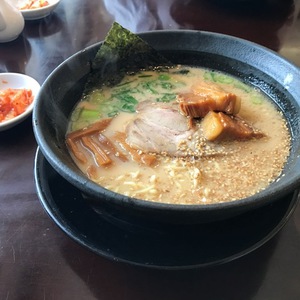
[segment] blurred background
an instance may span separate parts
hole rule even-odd
[[[118,0],[112,1],[108,0],[104,0],[104,4],[107,11],[120,24],[134,32],[164,29],[187,29],[211,31],[227,34],[243,38],[257,43],[267,47],[275,51],[280,51],[281,53],[300,65],[300,26],[299,14],[300,0],[166,0],[162,1],[156,0],[134,0],[128,1]]]

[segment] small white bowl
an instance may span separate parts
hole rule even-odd
[[[33,97],[33,101],[23,113],[19,115],[12,119],[6,121],[0,122],[0,131],[6,130],[18,124],[27,118],[32,112],[35,98],[37,94],[40,89],[40,84],[36,80],[29,76],[23,74],[17,73],[0,73],[0,90],[5,90],[9,88],[16,89],[23,89],[23,88],[32,90]]]
[[[21,9],[19,7],[27,0],[12,0],[17,8],[19,9],[23,16],[25,20],[35,20],[43,18],[49,15],[56,7],[59,4],[60,0],[47,0],[49,3],[49,5],[40,8],[28,9]]]

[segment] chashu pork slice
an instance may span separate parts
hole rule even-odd
[[[192,86],[191,92],[183,93],[178,95],[178,99],[180,110],[184,115],[194,118],[202,118],[210,111],[219,111],[223,112],[227,114],[234,115],[238,113],[240,109],[241,104],[241,100],[235,94],[227,92],[223,88],[216,84],[211,82],[200,81]]]
[[[208,141],[225,140],[223,139],[236,140],[247,140],[253,138],[261,138],[265,136],[262,132],[253,127],[244,120],[238,116],[232,116],[225,114],[222,112],[215,112],[211,111],[202,119],[201,123],[203,131],[205,137]]]
[[[126,128],[126,142],[132,147],[143,151],[144,152],[161,153],[173,156],[182,156],[179,146],[182,142],[187,141],[193,134],[195,130],[192,125],[192,120],[182,115],[175,106],[145,101],[137,109],[138,112],[136,118],[129,123]]]

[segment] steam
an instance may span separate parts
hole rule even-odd
[[[115,21],[122,25],[124,27],[133,32],[140,32],[153,30],[158,29],[178,29],[179,25],[176,23],[170,15],[170,10],[173,0],[168,0],[160,1],[157,4],[155,1],[139,0],[126,1],[120,0],[104,0],[104,4],[107,10],[115,19]]]

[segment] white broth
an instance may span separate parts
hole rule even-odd
[[[222,73],[205,69],[180,66],[163,71],[142,71],[137,74],[126,76],[121,83],[112,88],[105,87],[94,91],[89,95],[84,97],[77,105],[71,115],[68,133],[79,131],[102,119],[112,119],[105,128],[93,133],[92,139],[100,147],[98,142],[102,139],[101,145],[105,145],[104,154],[110,161],[99,165],[93,154],[93,150],[82,143],[80,139],[74,141],[75,148],[83,154],[85,159],[78,159],[68,144],[72,158],[84,174],[100,185],[115,192],[140,199],[158,202],[177,204],[207,204],[233,201],[250,196],[262,190],[279,177],[289,154],[290,146],[290,136],[286,121],[281,113],[269,98],[260,91],[243,83],[237,79]],[[193,143],[195,138],[199,141],[192,147],[205,147],[200,151],[181,155],[182,152],[169,152],[165,150],[158,152],[138,148],[130,144],[135,150],[135,155],[141,155],[146,154],[146,159],[150,159],[150,163],[145,163],[134,158],[134,154],[124,147],[124,140],[128,142],[128,125],[136,119],[139,112],[139,107],[145,103],[172,107],[176,110],[178,106],[177,94],[189,92],[199,81],[212,82],[226,91],[236,95],[241,101],[241,107],[238,116],[265,135],[261,138],[253,138],[245,140],[237,140],[227,139],[209,142],[201,135],[201,118],[193,120],[193,133],[185,135],[188,143]],[[163,115],[162,120],[157,123],[149,135],[160,134],[157,129],[160,124],[168,123]],[[162,135],[166,143],[171,143],[164,127]],[[124,138],[123,145],[117,137],[120,132]],[[114,149],[107,145],[107,140],[114,145]],[[139,137],[148,142],[148,136]],[[214,151],[206,151],[206,145]],[[175,136],[176,140],[180,136],[176,132]],[[173,128],[167,128],[171,133]]]

